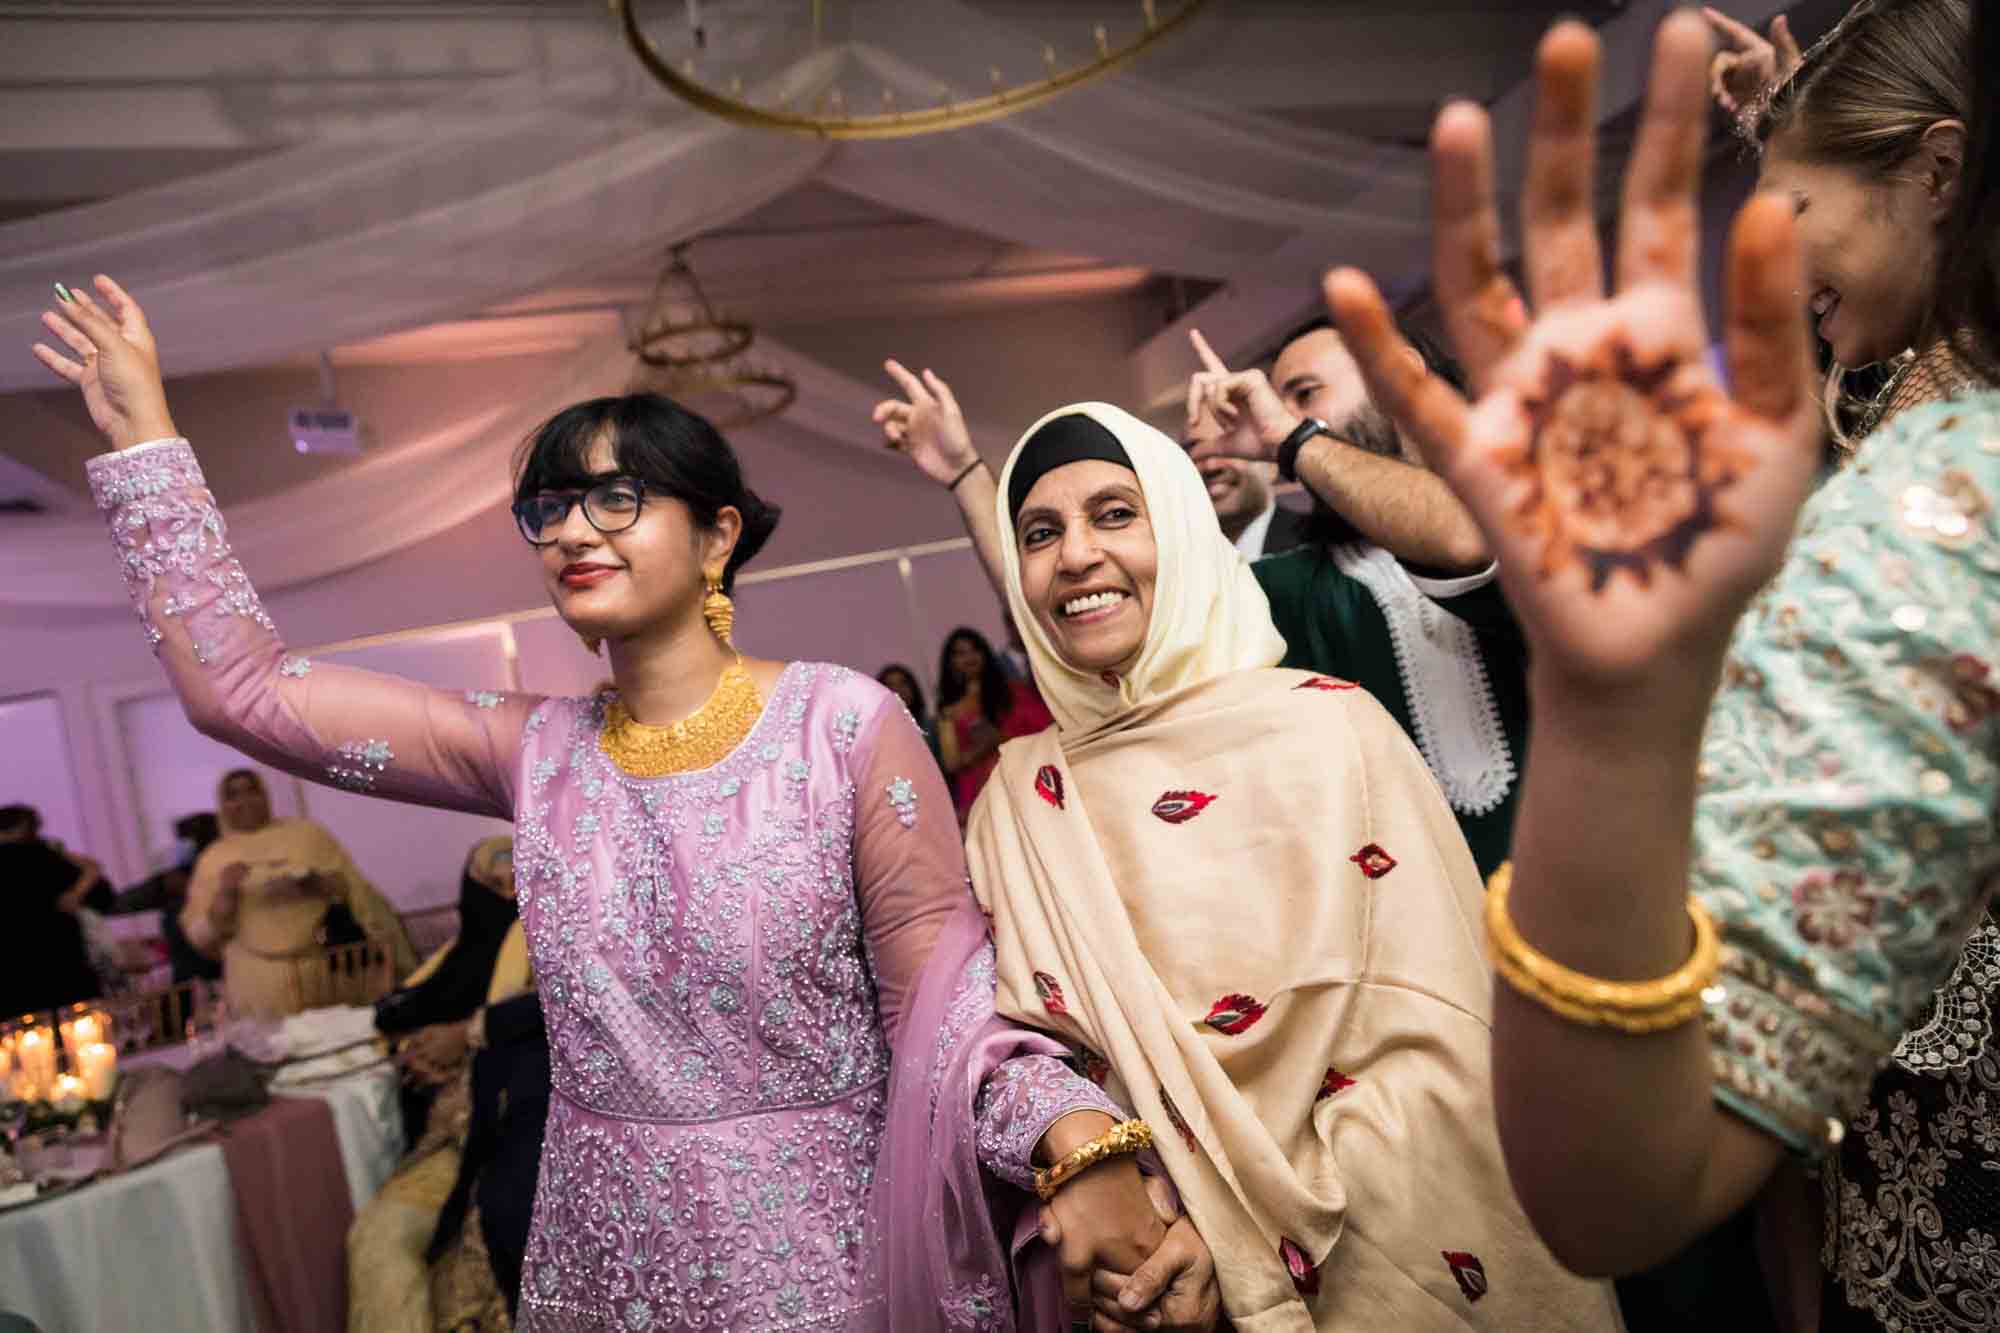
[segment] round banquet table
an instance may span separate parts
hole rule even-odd
[[[175,1150],[157,1161],[35,1204],[0,1212],[0,1310],[29,1316],[46,1333],[179,1333],[258,1333],[257,1319],[238,1238],[237,1206],[221,1146],[208,1142]],[[328,1103],[354,1209],[357,1213],[392,1173],[403,1148],[395,1069],[384,1064],[313,1087],[275,1094],[318,1097]]]

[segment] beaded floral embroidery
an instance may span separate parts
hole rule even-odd
[[[899,822],[906,828],[915,827],[917,815],[917,798],[914,785],[909,779],[900,777],[890,783],[886,790],[887,799],[896,812]]]
[[[394,757],[389,744],[380,740],[346,742],[334,752],[341,762],[328,765],[326,771],[333,782],[347,789],[364,792],[372,789],[377,779]]]

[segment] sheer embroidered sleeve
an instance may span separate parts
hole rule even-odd
[[[1033,1189],[1033,1155],[1038,1144],[1058,1119],[1077,1111],[1099,1111],[1120,1122],[1131,1115],[1096,1084],[1076,1073],[1064,1059],[1049,1055],[1021,1055],[1005,1063],[988,1078],[977,1100],[977,1141],[981,1164],[996,1177],[1023,1189]]]
[[[1724,976],[1709,1018],[1717,1100],[1804,1152],[1823,1149],[1866,1094],[1874,1072],[1949,975],[2000,874],[1994,762],[2000,747],[2000,535],[1992,508],[2000,481],[2000,396],[1915,410],[1877,436],[1812,499],[1785,569],[1740,624],[1705,737],[1695,820],[1694,889],[1724,930]]]
[[[920,731],[894,697],[883,691],[881,703],[861,731],[856,750],[856,886],[885,1029],[893,1046],[900,1035],[902,1016],[944,923],[971,899],[961,839],[951,800]],[[1032,1184],[1031,1154],[1050,1124],[1071,1111],[1096,1108],[1121,1119],[1124,1114],[1096,1085],[1072,1072],[1063,1061],[1049,1054],[1020,1054],[999,1064],[987,1077],[975,1104],[980,1163],[1000,1178],[1025,1187]],[[962,1035],[993,1019],[993,980],[991,967],[968,969],[951,1006],[953,1032]]]
[[[97,505],[106,515],[124,579],[145,631],[196,729],[261,760],[313,781],[424,804],[511,818],[514,761],[527,718],[539,700],[525,695],[435,690],[387,675],[325,665],[289,654],[228,542],[226,526],[186,440],[166,440],[92,458],[87,467]]]

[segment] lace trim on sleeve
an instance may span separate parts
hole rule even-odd
[[[158,619],[185,616],[195,659],[205,666],[217,657],[221,637],[239,617],[275,634],[275,627],[228,543],[225,525],[189,444],[176,440],[149,447],[93,457],[86,466],[97,506],[108,514],[110,529],[128,591],[151,644],[158,647],[164,635]],[[169,595],[155,608],[152,601],[158,580],[166,579]]]

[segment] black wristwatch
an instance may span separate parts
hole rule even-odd
[[[1288,435],[1278,448],[1275,459],[1281,479],[1288,483],[1295,483],[1299,480],[1296,470],[1298,456],[1305,443],[1316,435],[1332,436],[1331,428],[1327,423],[1317,418],[1307,417]]]

